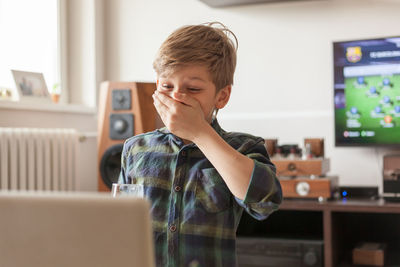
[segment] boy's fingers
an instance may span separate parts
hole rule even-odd
[[[154,94],[157,99],[165,105],[169,107],[171,107],[173,105],[175,101],[173,99],[166,95],[157,91],[155,91],[155,94]]]
[[[165,113],[168,109],[168,107],[163,103],[162,103],[158,97],[159,96],[157,96],[153,94],[154,105],[160,115],[166,114]]]

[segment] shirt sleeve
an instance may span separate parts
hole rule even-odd
[[[252,159],[254,162],[254,166],[246,194],[243,200],[235,197],[236,202],[245,209],[247,213],[257,220],[264,220],[274,211],[278,209],[282,201],[282,190],[279,181],[276,176],[276,169],[274,165],[270,160],[264,144],[264,140],[260,138],[255,145],[250,148],[245,155]]]

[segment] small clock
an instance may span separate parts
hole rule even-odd
[[[296,191],[298,195],[303,196],[307,196],[309,194],[310,190],[310,186],[308,182],[303,181],[296,184]]]

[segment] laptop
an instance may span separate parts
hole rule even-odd
[[[110,194],[94,193],[20,193],[0,192],[0,266],[11,267],[126,267],[153,267],[155,263],[149,204],[146,200],[132,197],[111,198]]]

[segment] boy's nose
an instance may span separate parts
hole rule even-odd
[[[184,88],[182,87],[174,87],[173,91],[171,92],[181,93],[185,93],[184,90]]]

